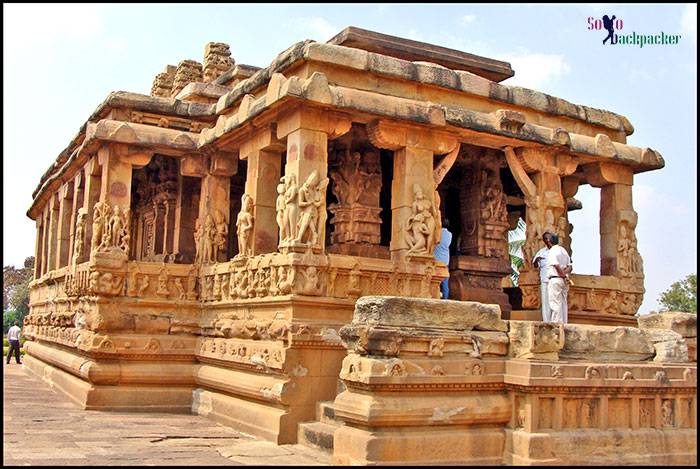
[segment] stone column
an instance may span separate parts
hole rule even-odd
[[[39,215],[35,221],[36,229],[35,252],[35,260],[34,275],[34,279],[38,279],[42,273],[41,267],[42,268],[43,255],[42,251],[43,247],[43,216]]]
[[[517,150],[517,157],[513,154],[506,151],[506,156],[510,169],[524,194],[526,205],[526,241],[523,247],[524,261],[523,271],[533,270],[532,261],[535,254],[543,246],[542,236],[545,231],[556,233],[558,222],[561,217],[566,218],[566,204],[562,189],[562,176],[571,176],[579,164],[573,157],[556,151],[547,149],[522,148]]]
[[[247,161],[247,170],[245,186],[245,194],[251,198],[252,204],[253,227],[252,232],[249,236],[250,252],[255,255],[277,251],[279,229],[277,223],[276,201],[278,196],[277,187],[280,183],[280,179],[282,155],[285,149],[284,143],[276,139],[274,132],[270,129],[264,129],[256,134],[247,142],[241,145],[240,158]],[[243,254],[240,249],[238,254]]]
[[[70,236],[73,201],[74,196],[73,181],[69,181],[62,186],[59,191],[59,209],[57,233],[57,251],[55,268],[58,269],[64,266],[68,265],[68,261],[70,253]]]
[[[83,244],[82,253],[75,263],[81,263],[87,261],[91,252],[90,248],[93,234],[92,230],[94,210],[94,206],[99,200],[101,189],[101,171],[102,169],[96,156],[88,161],[84,168],[85,186],[85,192],[83,208],[86,213],[84,229],[85,233],[84,239],[82,240]]]
[[[434,247],[439,238],[441,224],[438,198],[433,176],[433,163],[434,155],[448,153],[456,147],[458,140],[453,136],[444,132],[432,131],[422,128],[415,128],[379,120],[368,124],[367,128],[371,143],[377,147],[394,151],[394,162],[392,186],[392,234],[390,245],[392,259],[399,260],[410,254],[432,259]],[[426,225],[428,233],[419,233],[420,224]],[[409,244],[409,239],[414,239],[413,246]],[[416,217],[416,210],[422,214]],[[426,239],[418,239],[422,235]]]
[[[633,210],[632,199],[633,172],[630,167],[605,163],[594,163],[585,166],[585,173],[588,181],[592,186],[601,188],[600,225],[600,235],[601,275],[612,275],[627,279],[643,279],[643,268],[641,264],[641,258],[638,251],[635,230],[637,223],[637,213]]]
[[[73,202],[71,212],[69,239],[68,263],[72,265],[75,249],[76,237],[76,225],[78,217],[78,212],[84,203],[84,188],[83,181],[84,179],[83,172],[79,171],[76,175],[73,181],[74,193]],[[85,231],[83,227],[83,236]]]
[[[200,261],[204,263],[228,261],[227,254],[229,217],[230,207],[230,178],[238,171],[238,155],[221,151],[214,151],[207,158],[200,156],[191,156],[192,161],[184,161],[181,170],[183,175],[191,176],[202,175],[198,222],[202,235],[199,241],[199,247]],[[211,253],[207,256],[203,254]]]
[[[42,232],[41,261],[40,276],[44,275],[47,271],[48,261],[48,247],[49,225],[49,203],[47,203],[41,216],[42,220]]]
[[[133,167],[142,167],[148,164],[153,154],[134,150],[125,145],[119,144],[108,144],[98,149],[98,162],[102,167],[99,204],[101,209],[97,210],[93,205],[93,220],[100,216],[102,238],[92,243],[92,247],[99,246],[101,251],[106,250],[124,257],[128,258],[131,233],[131,187]],[[105,245],[105,232],[109,239]]]
[[[343,117],[313,109],[300,109],[279,121],[277,125],[277,139],[287,138],[287,158],[284,173],[285,177],[284,190],[286,204],[284,209],[283,216],[285,227],[285,239],[280,239],[279,247],[283,250],[307,250],[310,246],[315,253],[325,253],[325,224],[327,218],[326,199],[328,163],[327,153],[328,141],[347,133],[351,126],[351,121]]]
[[[58,229],[59,207],[59,194],[52,195],[49,204],[49,233],[47,246],[48,250],[46,271],[50,271],[56,269],[56,263],[58,247]]]

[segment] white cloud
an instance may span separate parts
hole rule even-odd
[[[692,40],[694,45],[697,45],[697,4],[689,4],[684,8],[680,23],[683,36]]]
[[[462,16],[460,20],[460,25],[465,26],[472,23],[476,18],[476,16],[472,14],[466,14]]]
[[[304,31],[309,38],[323,41],[327,41],[337,34],[341,29],[322,17],[303,17],[292,20],[293,26],[297,29]]]
[[[563,55],[556,54],[534,53],[528,51],[527,49],[521,48],[518,52],[514,53],[499,55],[498,59],[509,62],[515,72],[515,76],[505,81],[504,84],[511,85],[516,85],[530,88],[539,89],[556,81],[570,73],[571,67],[566,61]]]

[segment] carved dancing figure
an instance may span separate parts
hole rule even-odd
[[[239,256],[252,256],[252,244],[250,238],[253,229],[254,219],[252,212],[253,202],[252,198],[247,194],[243,194],[241,208],[237,218],[237,232],[238,238]]]

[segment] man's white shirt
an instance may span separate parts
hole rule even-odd
[[[562,270],[567,267],[571,264],[571,260],[569,255],[565,249],[559,245],[553,245],[549,250],[547,257],[547,266],[546,271],[547,277],[559,277],[558,273],[554,266],[555,265],[559,265]]]
[[[547,283],[548,279],[546,269],[548,265],[547,258],[549,250],[550,249],[545,246],[538,251],[535,256],[535,259],[540,258],[539,264],[540,278],[541,283]],[[534,265],[534,258],[533,263]]]
[[[7,335],[7,339],[10,340],[20,340],[20,336],[21,330],[18,326],[13,326],[9,328]]]

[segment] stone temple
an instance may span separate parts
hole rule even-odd
[[[349,27],[327,42],[302,41],[282,52],[265,69],[236,63],[227,44],[207,43],[203,63],[186,59],[156,75],[150,95],[114,91],[99,105],[40,180],[27,215],[36,222],[36,267],[24,332],[28,337],[26,367],[86,409],[196,413],[280,444],[302,441],[326,447],[338,464],[696,464],[696,316],[672,312],[635,319],[644,293],[643,261],[637,248],[632,190],[635,174],[664,167],[660,153],[625,143],[634,128],[625,116],[576,104],[529,89],[499,84],[516,73],[507,63],[433,45]],[[539,279],[531,261],[545,230],[557,232],[570,253],[572,230],[567,213],[582,207],[575,197],[580,184],[600,188],[600,275],[573,275],[568,325],[539,322]],[[521,217],[526,222],[525,265],[516,288],[506,280],[511,270],[507,235]],[[453,237],[450,266],[433,260],[443,218],[449,219]],[[449,276],[451,301],[439,300],[439,282]]]

